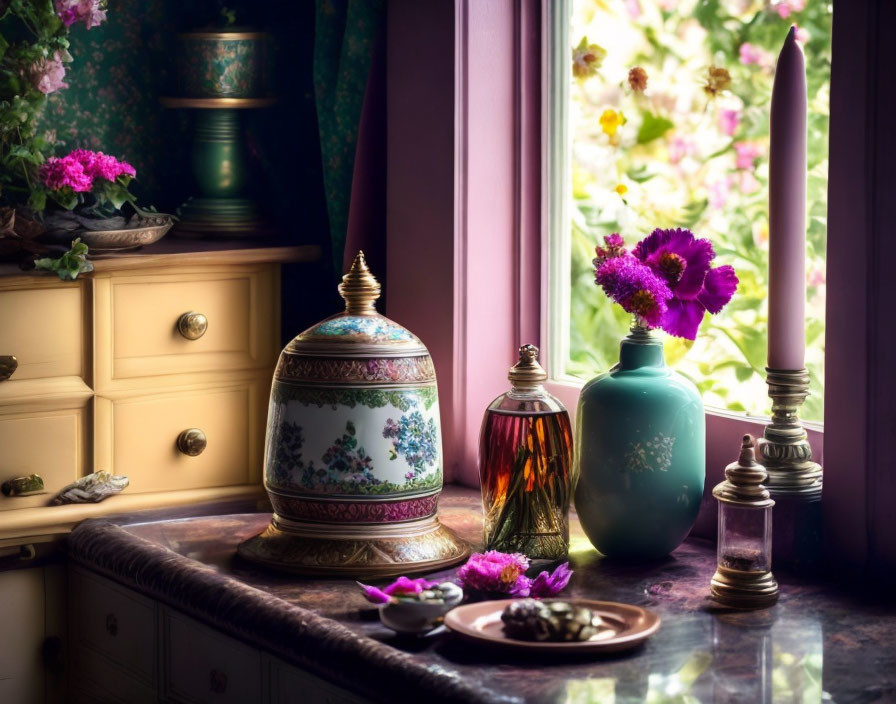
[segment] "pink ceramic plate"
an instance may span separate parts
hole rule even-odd
[[[499,647],[530,651],[579,653],[584,652],[602,653],[625,650],[637,646],[657,631],[660,625],[660,619],[656,614],[637,606],[619,603],[581,599],[567,600],[574,605],[586,607],[599,614],[606,626],[588,641],[580,642],[543,642],[527,641],[509,637],[504,634],[501,613],[514,599],[479,602],[458,607],[447,613],[444,619],[445,626],[461,637],[481,643],[489,643]]]

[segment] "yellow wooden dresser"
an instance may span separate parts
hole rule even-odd
[[[319,247],[243,247],[228,243],[191,243],[168,238],[139,252],[95,260],[95,271],[72,282],[61,282],[54,276],[22,273],[10,266],[0,266],[0,372],[4,356],[15,355],[17,366],[8,379],[0,380],[0,481],[34,473],[43,477],[46,494],[0,498],[0,590],[4,607],[0,643],[0,702],[69,702],[71,668],[65,666],[69,625],[66,569],[57,558],[61,538],[79,521],[99,515],[241,497],[263,497],[261,478],[266,402],[280,345],[280,263],[310,261],[320,257]],[[96,504],[47,505],[63,486],[98,469],[128,476],[131,484],[121,493]]]
[[[231,244],[188,243],[169,238],[138,253],[95,260],[95,271],[71,283],[36,274],[0,275],[0,356],[15,355],[18,366],[8,379],[0,381],[0,481],[35,473],[43,478],[47,494],[0,498],[0,549],[30,541],[38,543],[67,532],[76,522],[96,515],[261,493],[261,474],[266,407],[274,365],[280,348],[280,263],[317,259],[318,247],[236,247]],[[97,504],[49,506],[47,501],[71,481],[99,469],[128,476],[131,484],[122,493]]]

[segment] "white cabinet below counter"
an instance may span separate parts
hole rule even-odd
[[[145,702],[168,702],[182,704],[362,704],[369,701],[258,649],[234,639],[183,614],[83,568],[69,566],[71,670],[72,702],[119,702],[126,704]]]

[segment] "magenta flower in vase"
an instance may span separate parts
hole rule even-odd
[[[661,329],[674,336],[694,340],[705,313],[718,313],[730,301],[739,283],[732,266],[710,267],[716,254],[709,240],[696,238],[688,229],[674,229],[657,229],[637,244],[632,252],[627,251],[620,235],[614,233],[605,237],[605,247],[597,247],[594,261],[595,281],[610,298],[636,317],[643,327]]]
[[[718,314],[734,295],[739,281],[732,266],[713,266],[715,252],[710,241],[681,229],[656,229],[629,252],[619,234],[609,234],[595,251],[595,281],[606,295],[634,317],[630,333],[621,343],[619,363],[585,385],[580,396],[576,432],[576,460],[579,477],[574,501],[585,533],[600,552],[608,556],[654,559],[673,551],[687,535],[698,513],[705,476],[705,425],[702,401],[693,382],[666,367],[662,340],[651,332],[660,329],[673,336],[694,340],[706,313]]]

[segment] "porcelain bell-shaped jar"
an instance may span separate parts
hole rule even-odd
[[[346,302],[346,311],[316,324],[292,340],[281,353],[272,385],[265,450],[264,483],[275,514],[266,531],[240,545],[238,554],[252,561],[300,574],[357,577],[383,576],[438,569],[463,560],[470,553],[467,545],[439,523],[435,513],[443,479],[439,406],[434,366],[426,348],[415,335],[377,312],[374,305],[381,287],[368,269],[362,252],[358,254],[338,290]]]

